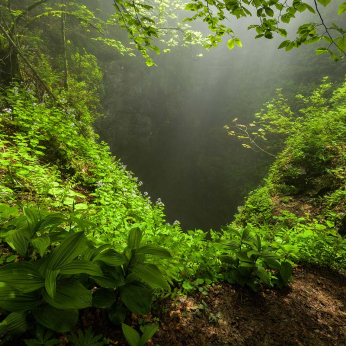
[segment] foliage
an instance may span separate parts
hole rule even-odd
[[[297,253],[297,261],[331,267],[341,270],[345,267],[345,241],[343,237],[345,233],[344,209],[345,193],[345,176],[344,172],[346,123],[345,110],[346,83],[333,90],[328,80],[324,79],[323,84],[308,97],[296,96],[301,106],[299,111],[294,112],[286,105],[286,101],[280,96],[278,102],[271,102],[266,105],[266,109],[257,115],[258,120],[256,125],[266,130],[265,136],[272,134],[285,139],[285,148],[278,156],[270,171],[269,176],[263,188],[254,191],[236,217],[236,224],[243,225],[251,223],[258,227],[268,240],[275,241],[285,241],[299,249]],[[304,208],[307,212],[303,213]]]
[[[138,332],[129,326],[123,323],[122,325],[122,329],[125,336],[127,340],[131,346],[144,346],[149,339],[155,334],[158,329],[159,325],[157,324],[149,326],[146,329],[143,333],[141,337]]]
[[[24,340],[26,345],[29,346],[47,346],[56,345],[62,342],[58,339],[51,339],[54,333],[52,330],[45,330],[45,329],[42,325],[38,324],[37,323],[36,332],[36,339],[30,339]]]
[[[248,226],[240,231],[229,227],[228,232],[231,236],[230,241],[225,243],[225,249],[227,252],[220,257],[221,261],[230,265],[230,269],[226,276],[229,282],[239,284],[242,286],[246,285],[256,291],[259,285],[263,284],[270,287],[276,285],[280,287],[287,286],[288,282],[292,279],[293,268],[291,263],[288,259],[295,259],[296,249],[292,247],[286,242],[269,242],[262,240],[259,234],[255,234],[250,226]]]
[[[345,56],[346,47],[345,28],[332,23],[327,26],[320,10],[320,5],[325,6],[329,5],[331,1],[320,0],[314,1],[313,6],[299,1],[271,1],[259,0],[255,2],[247,1],[243,2],[239,1],[225,2],[215,0],[203,1],[196,0],[186,5],[185,9],[196,13],[192,16],[184,21],[192,21],[202,18],[207,23],[210,30],[215,34],[208,35],[209,43],[205,46],[208,48],[216,47],[226,33],[232,37],[228,41],[228,48],[232,50],[235,46],[242,47],[242,43],[231,28],[222,23],[230,16],[237,18],[241,18],[251,16],[255,13],[258,19],[258,23],[250,25],[247,29],[255,29],[257,36],[254,38],[261,38],[272,39],[274,34],[278,34],[287,39],[288,34],[285,24],[289,24],[292,19],[298,14],[308,11],[314,14],[313,20],[300,26],[297,31],[297,37],[293,40],[288,39],[282,42],[278,48],[288,51],[294,48],[298,48],[303,44],[314,44],[324,39],[329,45],[327,48],[322,46],[316,49],[316,55],[329,53],[336,62]],[[338,11],[338,15],[342,15],[346,10],[345,4],[341,4]],[[332,51],[331,46],[335,46],[336,50]],[[322,30],[318,29],[322,26]]]
[[[85,333],[85,335],[79,328],[77,337],[75,334],[70,334],[69,339],[72,343],[72,345],[77,346],[101,346],[105,344],[103,341],[99,342],[97,341],[102,338],[102,335],[101,335],[94,336],[94,334],[91,327],[89,327]]]

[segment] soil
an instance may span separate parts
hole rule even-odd
[[[294,274],[294,282],[284,290],[277,290],[263,289],[258,292],[228,284],[219,284],[210,288],[208,295],[199,293],[186,297],[181,296],[175,299],[168,299],[156,302],[157,310],[153,310],[151,315],[139,317],[132,315],[130,320],[125,322],[138,330],[141,324],[159,322],[160,328],[148,345],[172,346],[189,345],[197,346],[206,345],[219,346],[223,345],[252,346],[270,346],[274,345],[281,346],[297,345],[299,346],[346,345],[346,276],[327,268],[310,268],[296,267]],[[110,334],[100,326],[99,332],[110,338],[117,345],[127,345],[122,339],[121,334],[115,333]]]
[[[189,296],[179,296],[156,301],[151,314],[144,316],[131,315],[125,322],[138,330],[146,324],[159,323],[160,328],[148,343],[149,346],[211,345],[216,346],[226,345],[249,346],[285,346],[296,345],[301,346],[346,345],[346,276],[328,268],[304,267],[296,267],[294,273],[294,282],[282,290],[263,289],[257,292],[229,284],[218,284],[210,288],[207,295],[198,292]],[[104,311],[97,309],[85,309],[81,314],[80,322],[76,329],[80,328],[85,330],[91,325],[95,335],[102,334],[109,339],[111,345],[128,346],[120,329],[109,322]],[[61,346],[69,345],[66,335],[60,335]],[[8,345],[23,345],[23,339],[10,341]]]
[[[169,313],[163,314],[162,310],[157,314],[160,319],[161,328],[153,338],[153,345],[167,346],[172,345],[246,345],[251,346],[268,345],[305,345],[309,346],[332,345],[346,346],[346,276],[328,269],[308,268],[297,267],[294,274],[294,283],[284,290],[263,290],[257,293],[228,284],[218,285],[210,289],[208,296],[198,295],[194,297],[181,298],[176,302],[166,301],[164,305]],[[190,308],[200,305],[203,299],[209,308],[195,310]]]

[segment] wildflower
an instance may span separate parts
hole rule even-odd
[[[144,194],[144,196],[148,196],[148,192],[144,192],[143,196]]]
[[[1,110],[4,112],[6,112],[10,114],[12,113],[12,109],[10,108],[6,108]]]
[[[181,223],[177,220],[175,220],[173,224],[174,225],[180,224]]]
[[[102,181],[101,181],[97,181],[96,184],[99,188],[105,185],[104,184]]]

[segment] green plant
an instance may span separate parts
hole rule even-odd
[[[125,336],[127,340],[131,346],[144,346],[151,337],[155,334],[159,327],[159,325],[157,324],[149,326],[146,329],[140,337],[140,335],[136,330],[127,325],[123,323],[122,324],[122,329]]]
[[[101,346],[106,344],[106,343],[102,341],[98,341],[102,338],[102,335],[100,335],[94,336],[94,334],[91,327],[89,327],[85,333],[85,335],[79,328],[78,332],[78,336],[74,334],[70,334],[68,338],[72,343],[72,345],[77,346]]]
[[[45,330],[45,329],[42,325],[38,324],[37,323],[36,332],[36,339],[28,339],[24,340],[25,344],[28,346],[47,346],[56,345],[61,343],[61,340],[57,339],[51,339],[54,333],[52,330]]]
[[[283,247],[279,244],[275,243],[271,244],[262,240],[258,234],[254,233],[249,225],[241,231],[229,227],[228,231],[232,236],[231,241],[225,242],[225,248],[230,252],[219,257],[221,261],[230,265],[230,269],[227,274],[228,281],[232,283],[236,283],[242,286],[246,285],[256,291],[259,285],[262,284],[271,287],[275,284],[280,287],[284,285],[285,287],[292,278],[293,268],[291,264],[287,259],[287,256],[283,256],[279,253],[278,248]]]

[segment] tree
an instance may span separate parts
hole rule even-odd
[[[170,51],[171,47],[179,44],[178,36],[181,36],[183,46],[199,44],[207,49],[217,47],[223,36],[229,35],[228,45],[229,49],[242,46],[242,42],[231,28],[226,25],[226,19],[254,16],[257,22],[247,27],[256,31],[256,38],[272,39],[275,33],[287,38],[289,23],[298,13],[309,12],[314,15],[314,20],[299,26],[296,39],[286,39],[278,47],[287,51],[305,44],[316,44],[322,40],[326,41],[329,46],[316,48],[316,54],[329,53],[334,60],[339,60],[346,55],[346,30],[334,23],[329,25],[321,12],[321,6],[336,8],[335,0],[313,0],[311,5],[298,0],[285,1],[275,0],[195,0],[185,5],[179,0],[169,2],[141,0],[101,0],[101,6],[107,8],[108,16],[96,15],[97,7],[91,5],[88,0],[77,0],[73,2],[66,2],[62,0],[0,0],[0,38],[1,42],[0,57],[2,63],[1,74],[2,80],[10,80],[15,76],[20,78],[21,63],[29,68],[45,89],[47,89],[44,79],[39,77],[40,73],[30,61],[30,49],[41,39],[48,45],[47,32],[60,32],[60,38],[52,44],[60,46],[59,54],[62,58],[64,75],[62,77],[64,88],[68,89],[68,43],[73,36],[76,26],[83,27],[88,31],[93,28],[98,35],[88,35],[89,39],[102,41],[108,45],[116,48],[119,53],[134,55],[135,50],[127,45],[128,38],[118,39],[105,34],[111,26],[124,29],[135,48],[140,51],[145,58],[148,66],[154,65],[154,61],[150,55],[151,50],[157,54]],[[211,33],[205,38],[200,32],[193,30],[188,23],[201,19],[208,24]],[[184,9],[186,13],[193,12],[193,16],[181,20],[176,12]],[[337,7],[340,18],[346,14],[346,1]],[[121,36],[118,30],[116,35]]]

